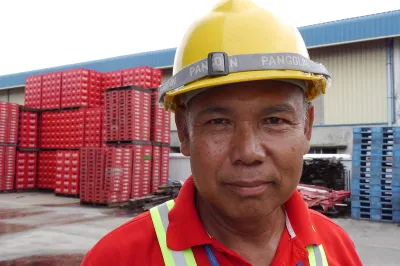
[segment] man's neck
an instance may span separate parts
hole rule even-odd
[[[271,213],[259,219],[252,219],[248,221],[242,219],[239,221],[232,219],[227,216],[223,215],[210,204],[206,203],[199,195],[196,195],[196,206],[201,220],[206,230],[211,237],[216,239],[225,246],[237,252],[249,260],[252,260],[252,255],[250,253],[254,252],[256,254],[265,254],[268,258],[266,260],[271,261],[275,253],[285,226],[285,213],[282,207],[278,208]]]

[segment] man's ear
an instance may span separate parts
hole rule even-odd
[[[308,105],[308,110],[306,115],[306,119],[304,127],[304,133],[306,138],[306,142],[304,146],[304,151],[303,153],[304,155],[308,153],[311,147],[310,143],[311,141],[312,134],[312,130],[314,119],[314,107],[311,103],[309,104]]]
[[[190,150],[189,133],[187,120],[186,115],[186,107],[182,106],[180,106],[176,109],[175,114],[175,122],[177,127],[178,137],[180,141],[180,149],[182,154],[186,156],[190,156]]]
[[[307,119],[305,125],[305,134],[308,140],[310,141],[312,136],[312,130],[314,119],[314,106],[310,103],[308,104]]]

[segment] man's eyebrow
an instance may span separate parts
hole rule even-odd
[[[230,108],[218,106],[210,106],[201,110],[197,115],[199,116],[207,114],[223,114],[225,115],[232,114],[234,111]]]
[[[279,104],[263,108],[260,113],[263,115],[268,115],[276,113],[289,112],[294,113],[296,110],[293,105],[292,105],[288,103],[282,103],[284,104]]]

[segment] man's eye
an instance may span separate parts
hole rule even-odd
[[[264,120],[266,124],[279,124],[284,122],[283,119],[276,117],[270,117],[272,118],[268,118]]]
[[[227,124],[230,122],[226,119],[213,119],[209,121],[210,124],[214,124],[219,125],[223,124]]]

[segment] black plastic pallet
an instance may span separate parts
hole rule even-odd
[[[107,87],[106,92],[118,91],[127,90],[134,90],[141,91],[147,93],[151,93],[158,90],[157,88],[144,88],[136,86],[121,86],[123,87],[108,88]]]
[[[52,109],[41,109],[40,113],[47,112],[52,112],[67,111],[71,111],[76,110],[90,108],[86,106],[75,106],[73,107],[56,108]],[[96,108],[95,106],[94,108]]]
[[[106,145],[151,145],[151,143],[150,141],[134,140],[119,140],[117,141],[106,141]]]

